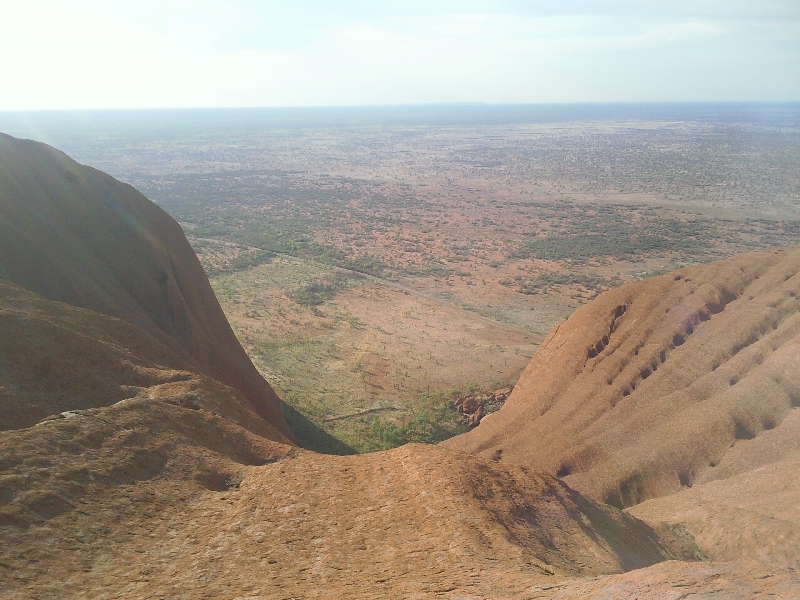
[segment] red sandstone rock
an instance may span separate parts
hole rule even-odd
[[[462,411],[466,414],[472,414],[476,412],[482,405],[482,401],[472,396],[468,396],[463,402],[461,406]]]
[[[243,392],[257,413],[290,437],[277,396],[253,366],[231,330],[197,258],[185,238],[180,226],[166,213],[132,187],[94,169],[80,165],[61,152],[46,145],[0,134],[0,277],[48,298],[122,319],[140,328],[204,373]]]

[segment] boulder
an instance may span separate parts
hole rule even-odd
[[[483,407],[478,407],[477,410],[470,415],[469,424],[472,427],[477,426],[484,415]]]
[[[482,407],[482,401],[477,398],[473,396],[469,396],[465,398],[461,406],[461,410],[466,414],[472,414]]]

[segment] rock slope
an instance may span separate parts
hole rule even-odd
[[[231,330],[196,257],[177,222],[133,188],[95,169],[79,165],[61,152],[46,145],[0,134],[0,278],[17,284],[44,297],[119,318],[139,327],[192,365],[213,378],[244,392],[256,413],[290,436],[276,395],[253,366]]]
[[[509,463],[520,464],[549,472],[583,493],[653,522],[668,522],[686,529],[706,555],[719,560],[757,560],[783,568],[800,569],[800,486],[800,294],[800,248],[748,253],[723,261],[684,269],[606,292],[554,329],[528,367],[502,410],[485,418],[478,428],[443,445]]]
[[[792,425],[793,419],[784,422],[800,404],[800,249],[748,253],[728,260],[690,268],[621,287],[600,296],[553,330],[525,371],[503,409],[485,418],[477,429],[444,443],[448,446],[500,460],[543,469],[599,499],[618,506],[628,506],[747,467],[755,458],[745,457],[740,443]]]
[[[35,425],[0,431],[0,595],[10,598],[196,596],[335,597],[422,597],[457,591],[491,598],[521,593],[534,582],[619,573],[673,559],[694,560],[698,551],[668,528],[649,525],[614,508],[587,499],[552,476],[427,446],[412,446],[368,456],[334,457],[298,450],[276,429],[257,415],[239,391],[195,371],[170,349],[128,322],[42,298],[15,285],[0,280],[0,323],[5,334],[0,355],[2,416],[6,423],[44,416]]]

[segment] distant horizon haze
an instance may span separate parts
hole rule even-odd
[[[365,127],[403,128],[541,126],[563,123],[688,123],[761,125],[793,131],[800,129],[800,102],[776,102],[675,103],[603,103],[507,104],[456,103],[315,107],[250,107],[105,109],[83,110],[72,109],[23,111],[0,111],[0,132],[16,137],[33,139],[77,155],[85,143],[119,143],[124,145],[135,139],[146,144],[155,139],[208,135],[249,139],[259,132],[312,129],[347,129],[355,131]]]
[[[0,51],[5,58],[0,67],[0,111],[21,110],[383,106],[430,104],[529,104],[667,102],[800,102],[800,2],[785,0],[757,2],[710,0],[660,2],[483,0],[424,2],[257,2],[253,0],[160,1],[30,0],[24,3],[0,0]]]

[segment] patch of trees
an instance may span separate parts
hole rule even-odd
[[[625,223],[613,218],[602,227],[597,223],[592,223],[596,227],[585,227],[591,223],[576,223],[565,233],[550,235],[527,240],[520,244],[511,255],[512,258],[535,258],[553,261],[569,260],[576,262],[582,262],[598,257],[608,257],[621,260],[666,252],[698,252],[709,247],[713,238],[713,233],[704,221],[683,222],[676,219],[657,219],[640,224]]]
[[[355,276],[338,272],[321,280],[313,281],[299,287],[290,294],[291,299],[298,304],[306,306],[317,306],[329,300],[338,292],[348,288],[350,285],[350,281]]]
[[[618,278],[607,279],[601,276],[570,272],[562,273],[553,273],[545,272],[532,277],[516,276],[513,280],[505,279],[500,282],[506,286],[518,285],[517,292],[528,295],[546,292],[552,287],[562,285],[579,285],[591,291],[599,292],[616,286],[622,283]]]

